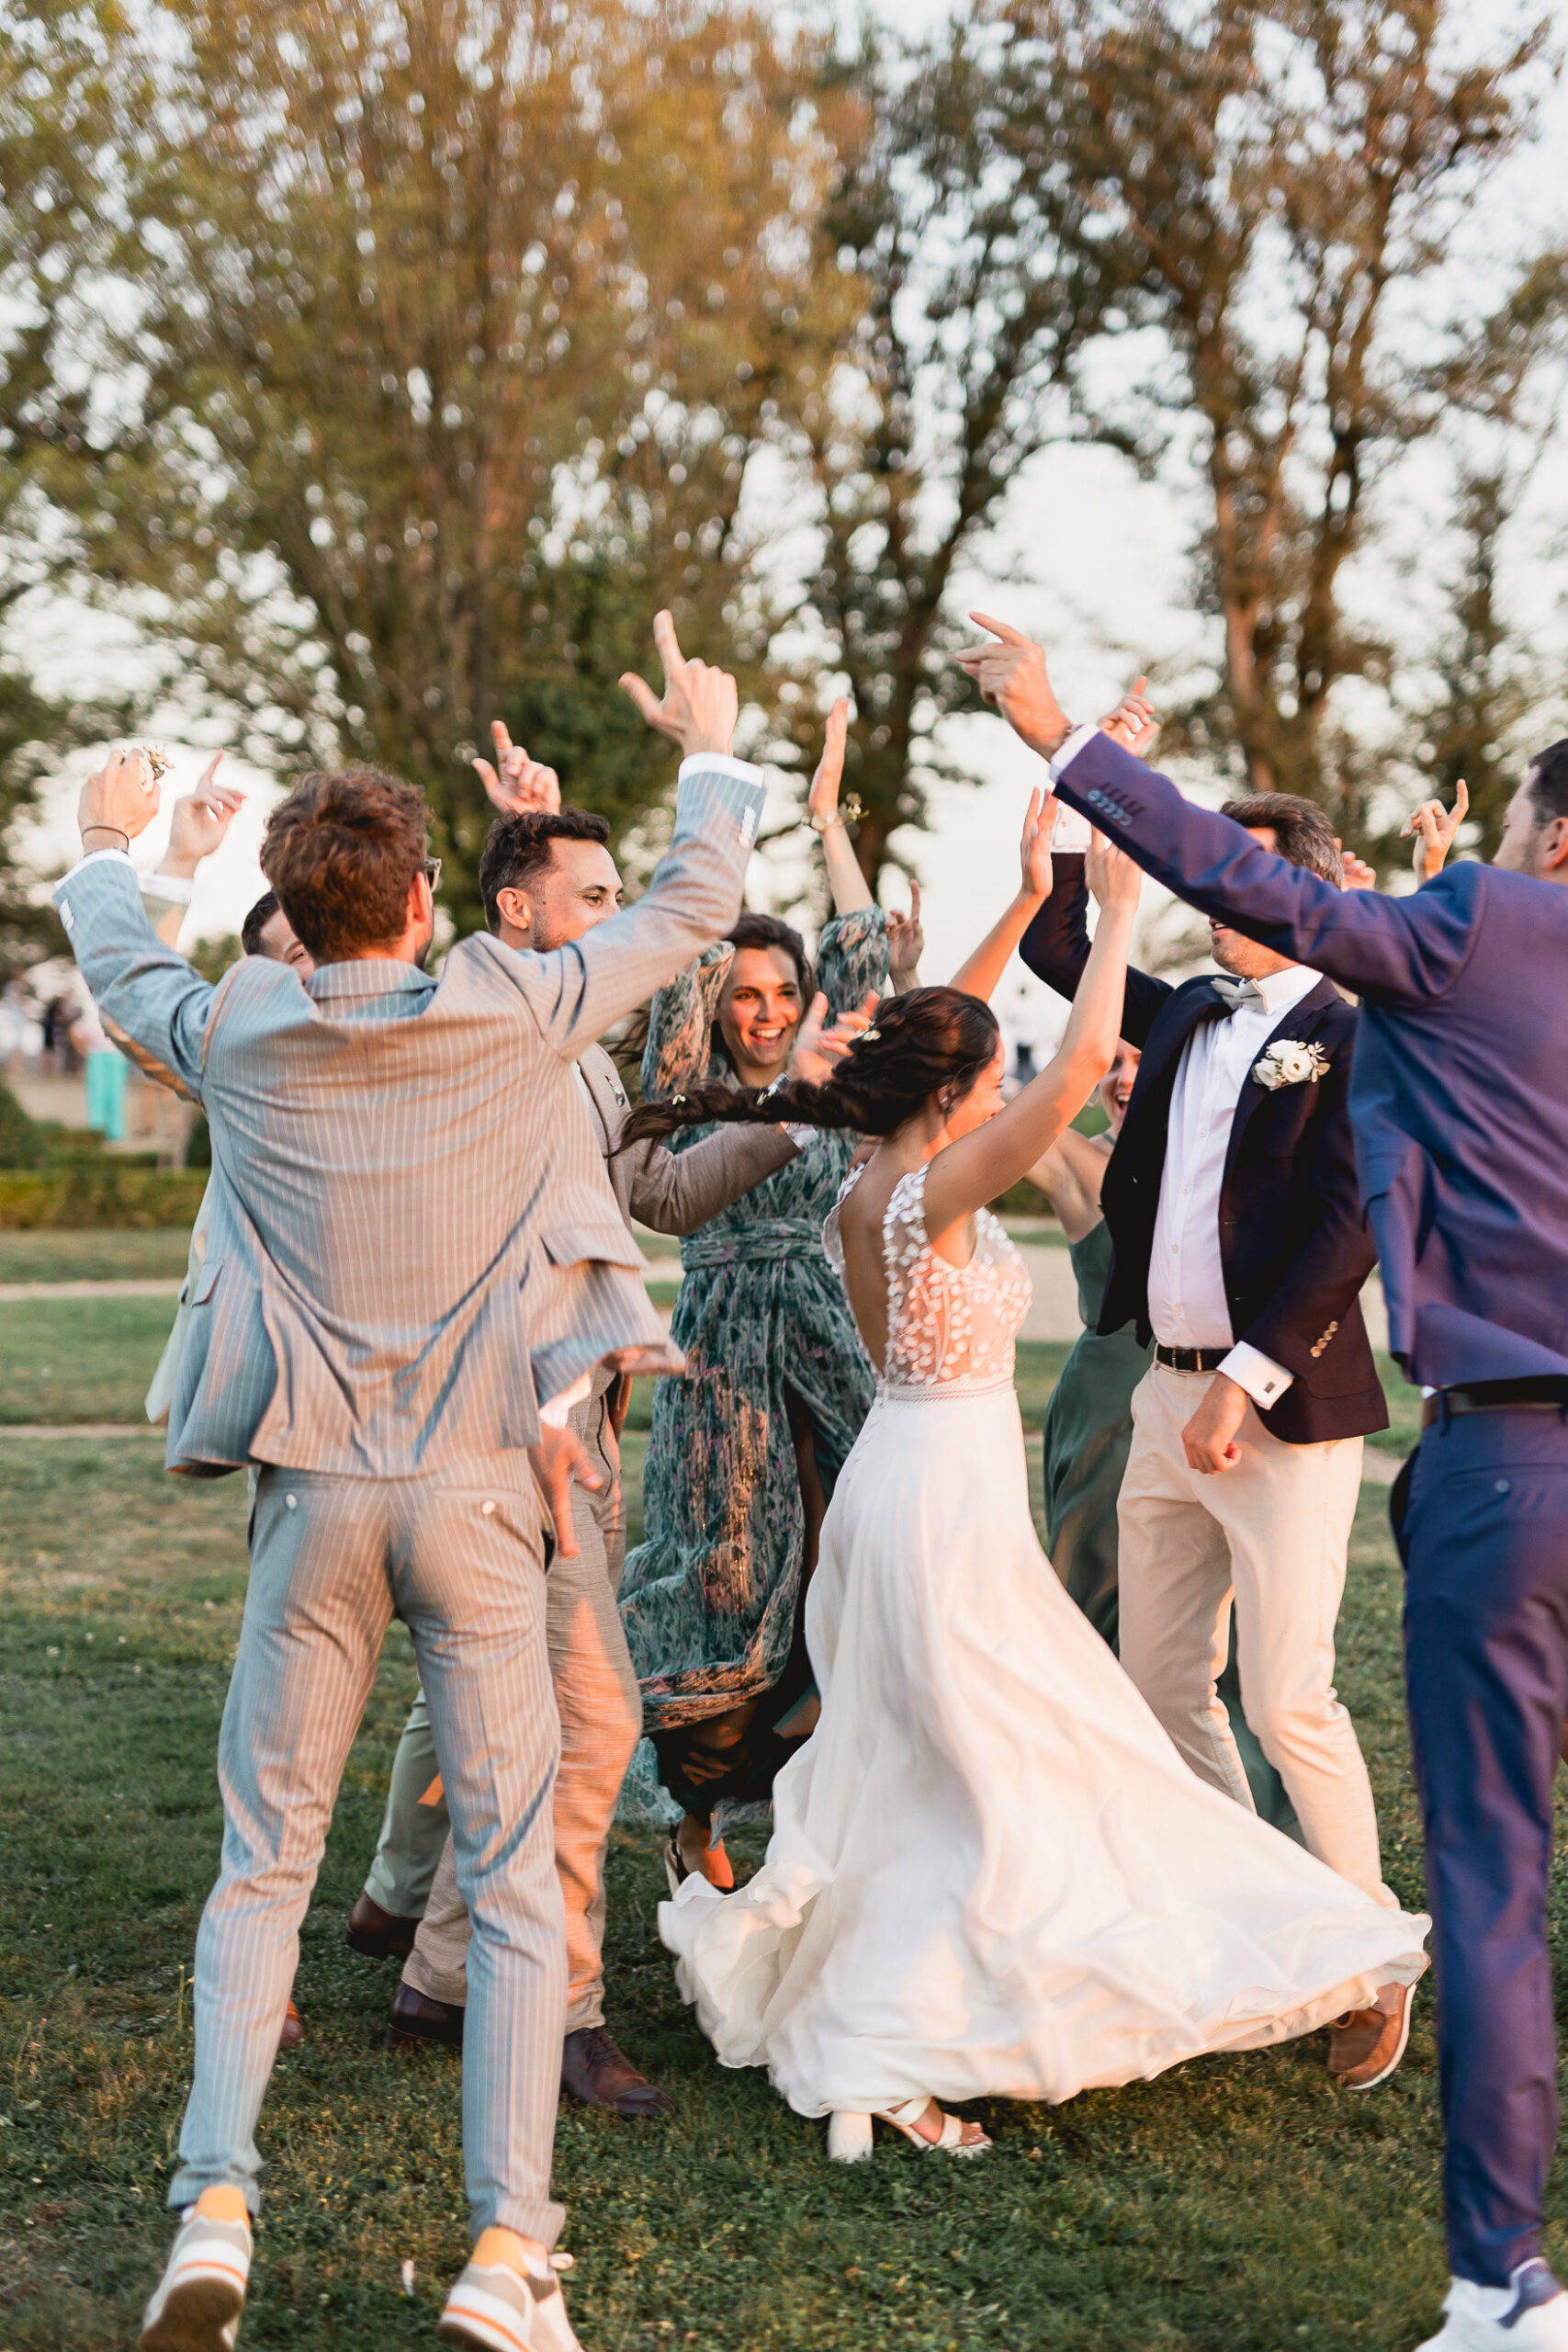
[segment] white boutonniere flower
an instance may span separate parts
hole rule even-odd
[[[1251,1078],[1261,1087],[1269,1091],[1319,1080],[1331,1067],[1330,1060],[1318,1045],[1280,1038],[1270,1045],[1251,1069]]]

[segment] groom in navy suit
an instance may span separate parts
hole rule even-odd
[[[962,657],[967,672],[1052,769],[1060,796],[1193,906],[1356,989],[1363,1001],[1350,1097],[1361,1185],[1382,1269],[1393,1353],[1428,1394],[1422,1439],[1395,1506],[1407,1575],[1405,1625],[1408,1691],[1435,1932],[1451,2285],[1444,2327],[1422,2352],[1568,2352],[1568,2296],[1540,2257],[1542,2195],[1558,2116],[1551,1975],[1545,1928],[1554,1778],[1568,1702],[1568,740],[1536,754],[1509,808],[1494,865],[1461,861],[1412,897],[1344,892],[1266,851],[1232,820],[1197,807],[1100,730],[1071,727],[1055,700],[1042,651],[1015,630],[981,620],[1000,641]]]

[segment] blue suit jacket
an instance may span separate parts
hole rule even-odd
[[[1263,849],[1235,821],[1188,802],[1175,786],[1100,734],[1063,770],[1058,793],[1186,901],[1358,991],[1363,1001],[1349,1098],[1360,1182],[1382,1265],[1393,1350],[1413,1380],[1434,1385],[1568,1374],[1568,1068],[1562,1013],[1568,1003],[1568,889],[1466,860],[1408,897],[1343,891]]]

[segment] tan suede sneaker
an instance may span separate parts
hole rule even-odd
[[[465,2352],[582,2352],[568,2318],[558,2273],[570,2267],[570,2256],[552,2256],[547,2267],[536,2268],[523,2256],[519,2241],[511,2231],[492,2228],[482,2232],[468,2264],[450,2291],[434,2333],[442,2343],[467,2348]]]
[[[252,2235],[244,2195],[236,2186],[208,2188],[186,2211],[161,2281],[145,2310],[138,2342],[141,2352],[234,2352],[252,2254]]]

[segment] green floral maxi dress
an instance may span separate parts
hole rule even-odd
[[[685,1374],[657,1382],[644,1483],[645,1542],[628,1555],[620,1589],[621,1613],[643,1694],[645,1732],[661,1737],[776,1689],[795,1650],[806,1532],[790,1406],[812,1431],[817,1463],[828,1495],[872,1405],[875,1382],[841,1285],[823,1253],[822,1224],[836,1200],[857,1139],[824,1131],[807,1149],[682,1243],[682,1278],[671,1333],[687,1357]],[[730,1078],[727,1060],[712,1045],[716,1006],[732,952],[723,943],[654,997],[642,1075],[645,1096],[664,1096],[706,1078]],[[887,985],[886,925],[879,909],[834,919],[822,933],[817,978],[834,1016]],[[671,1139],[682,1149],[713,1130],[702,1127]],[[772,1721],[764,1708],[758,1720],[765,1737]]]

